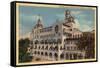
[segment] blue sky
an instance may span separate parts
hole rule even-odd
[[[19,27],[20,31],[20,36],[24,35],[32,31],[32,29],[36,23],[38,18],[41,18],[43,23],[45,27],[47,27],[51,25],[56,22],[57,19],[62,20],[64,19],[64,11],[66,10],[70,10],[72,14],[72,15],[75,19],[76,24],[79,29],[79,30],[84,31],[90,31],[94,29],[94,10],[90,9],[86,9],[74,8],[76,7],[72,8],[55,8],[41,7],[24,6],[20,6],[19,9],[19,21],[20,29]],[[40,13],[40,17],[39,15]]]

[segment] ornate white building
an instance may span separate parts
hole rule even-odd
[[[62,21],[56,21],[56,23],[51,26],[48,27],[44,27],[43,25],[43,21],[42,23],[41,19],[38,19],[37,23],[32,30],[31,37],[30,35],[31,41],[31,48],[30,53],[32,57],[33,55],[34,60],[36,58],[43,60],[49,60],[54,61],[58,60],[56,61],[61,60],[69,60],[84,59],[85,57],[85,51],[81,50],[79,50],[76,43],[77,43],[79,38],[82,36],[82,32],[78,30],[75,26],[75,22],[73,16],[72,16],[70,11],[68,10],[66,10],[65,13],[65,19]]]

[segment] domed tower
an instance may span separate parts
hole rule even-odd
[[[65,13],[65,23],[68,23],[69,19],[71,16],[70,12],[71,13],[69,10],[66,10]]]
[[[65,13],[65,24],[71,27],[73,27],[73,24],[75,24],[74,19],[74,17],[72,16],[70,11],[68,10],[66,10]]]

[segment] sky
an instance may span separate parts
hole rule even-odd
[[[22,36],[32,31],[32,29],[35,25],[36,24],[38,19],[41,18],[42,20],[43,25],[46,27],[50,26],[56,22],[56,20],[64,20],[64,12],[65,10],[69,10],[71,11],[71,15],[75,18],[75,22],[77,27],[80,31],[92,31],[94,28],[94,10],[92,9],[81,9],[76,7],[70,8],[56,8],[48,7],[50,8],[46,7],[40,7],[26,6],[20,6],[19,9],[19,23],[20,29],[19,27],[20,32],[20,36]]]

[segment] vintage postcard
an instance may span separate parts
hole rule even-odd
[[[15,33],[16,41],[15,48],[16,52],[14,53],[17,54],[13,57],[15,57],[15,65],[32,65],[49,64],[70,63],[79,62],[97,61],[97,21],[97,6],[91,6],[79,5],[55,4],[41,3],[23,2],[14,2],[15,8]]]

